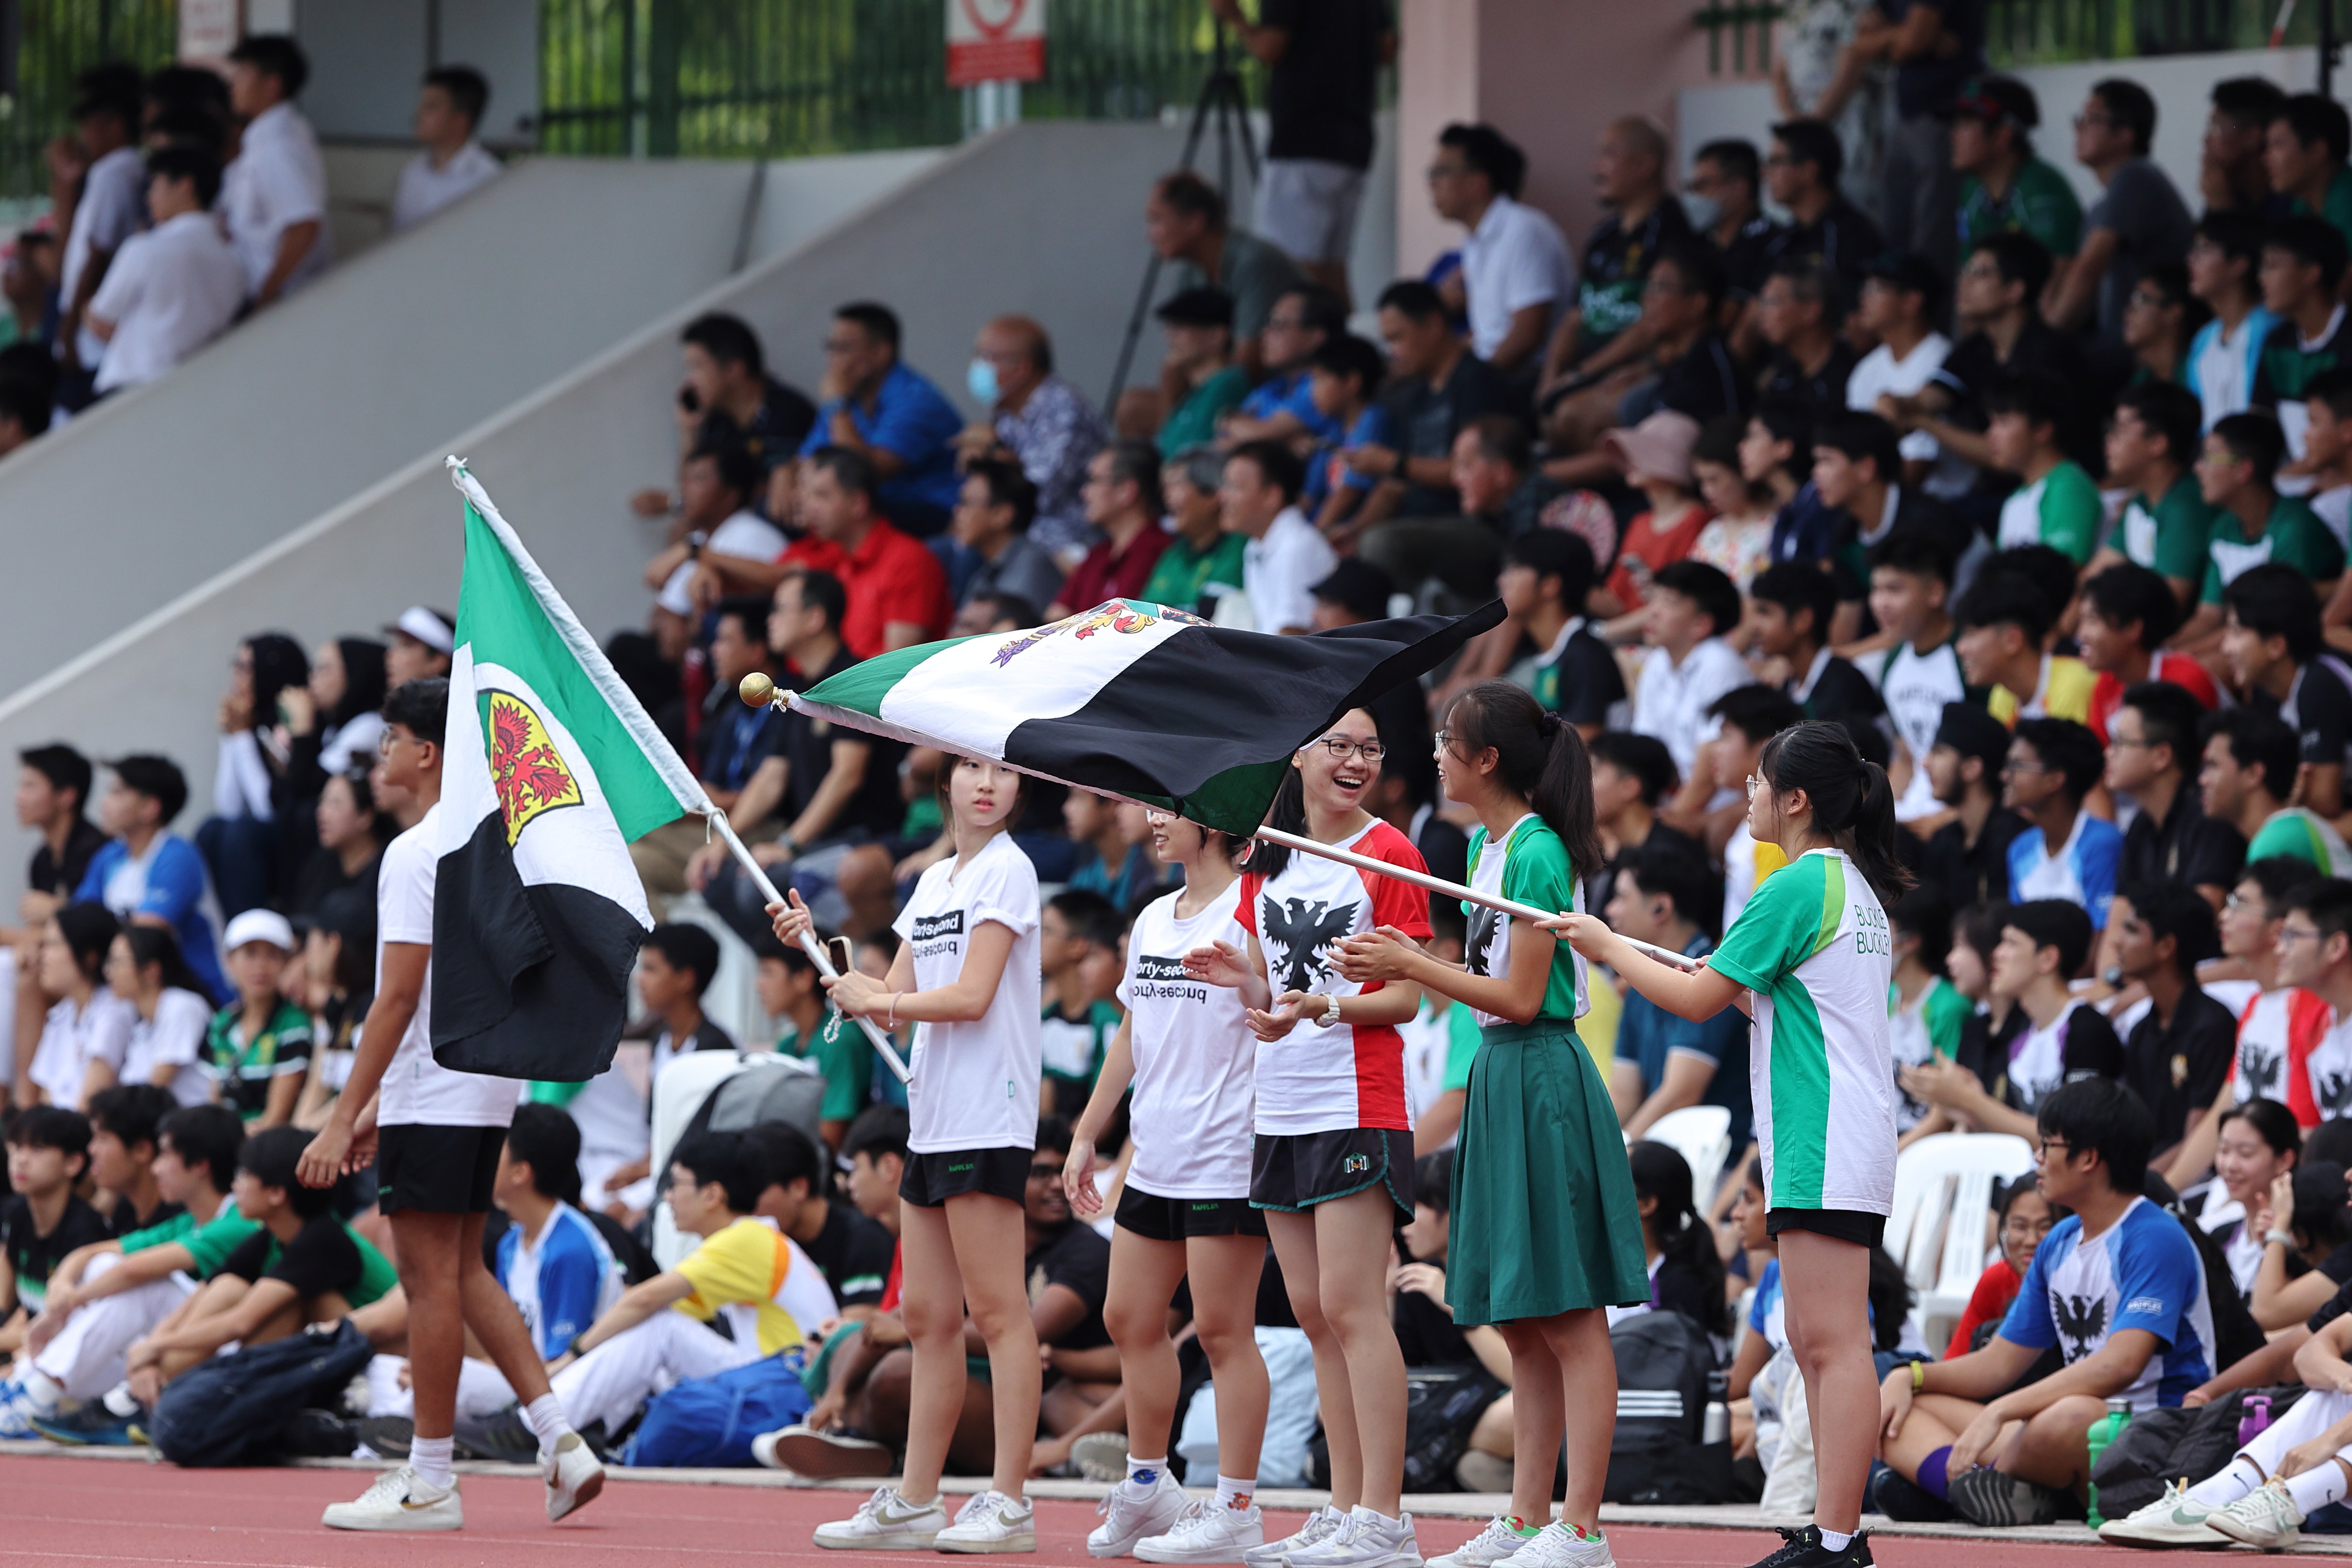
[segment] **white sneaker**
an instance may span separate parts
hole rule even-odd
[[[1423,1568],[1411,1515],[1404,1514],[1393,1524],[1359,1504],[1327,1540],[1303,1552],[1286,1553],[1283,1559],[1286,1568]]]
[[[1602,1535],[1580,1536],[1566,1522],[1554,1522],[1524,1542],[1519,1551],[1508,1560],[1509,1568],[1615,1568],[1613,1554]]]
[[[465,1521],[457,1483],[445,1489],[430,1487],[414,1468],[405,1465],[383,1474],[357,1499],[351,1502],[331,1505],[322,1512],[321,1522],[326,1527],[338,1530],[380,1531],[435,1531],[461,1530]]]
[[[1106,1521],[1090,1531],[1086,1543],[1090,1555],[1099,1559],[1132,1555],[1139,1542],[1165,1533],[1185,1511],[1190,1500],[1182,1488],[1164,1468],[1155,1470],[1154,1484],[1140,1497],[1132,1496],[1124,1481],[1113,1487],[1098,1505],[1097,1512]]]
[[[938,1532],[931,1544],[940,1552],[971,1553],[994,1552],[1031,1552],[1035,1551],[1034,1511],[1025,1499],[1015,1500],[992,1489],[973,1496],[958,1513],[954,1523]]]
[[[2268,1551],[2278,1551],[2295,1545],[2300,1538],[2300,1527],[2305,1516],[2278,1479],[2273,1479],[2243,1498],[2206,1516],[2205,1525],[2233,1540]]]
[[[2096,1533],[2108,1543],[2158,1547],[2226,1547],[2230,1539],[2207,1523],[2214,1510],[2190,1499],[2185,1482],[2168,1482],[2162,1496],[2123,1518],[2105,1521]]]
[[[540,1458],[540,1469],[547,1489],[546,1508],[550,1521],[559,1521],[597,1498],[605,1480],[604,1468],[576,1432],[566,1431],[559,1439],[553,1451]]]
[[[1429,1560],[1429,1568],[1490,1568],[1515,1554],[1535,1537],[1521,1534],[1505,1516],[1497,1516],[1477,1535],[1454,1551]]]
[[[940,1501],[917,1505],[902,1498],[895,1488],[886,1486],[877,1489],[850,1520],[821,1524],[812,1535],[816,1547],[836,1550],[917,1550],[931,1548],[939,1533],[948,1526],[948,1518]]]
[[[1309,1514],[1302,1529],[1291,1536],[1244,1551],[1243,1561],[1247,1568],[1277,1568],[1290,1555],[1303,1552],[1321,1543],[1336,1531],[1346,1516],[1327,1506]]]
[[[1243,1509],[1218,1505],[1213,1496],[1194,1500],[1165,1533],[1144,1540],[1136,1544],[1134,1554],[1143,1562],[1164,1563],[1240,1563],[1245,1562],[1244,1553],[1264,1544],[1263,1514],[1254,1503]]]

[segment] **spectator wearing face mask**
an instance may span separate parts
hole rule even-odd
[[[958,439],[967,474],[982,457],[1010,458],[1034,490],[1034,522],[1028,527],[1031,544],[1064,567],[1084,552],[1091,539],[1081,494],[1088,461],[1108,437],[1093,405],[1077,388],[1055,372],[1052,343],[1043,326],[1026,316],[1006,315],[990,321],[980,332],[967,376],[967,391],[990,408],[987,419],[966,429]]]

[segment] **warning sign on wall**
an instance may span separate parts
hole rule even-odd
[[[992,81],[1032,81],[1043,79],[1045,64],[1046,0],[945,0],[948,86],[961,87]]]

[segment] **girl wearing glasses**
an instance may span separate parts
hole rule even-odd
[[[1508,1556],[1516,1568],[1601,1568],[1613,1561],[1597,1520],[1612,1440],[1617,1389],[1606,1308],[1646,1305],[1652,1298],[1639,1200],[1610,1094],[1574,1026],[1586,1006],[1584,963],[1549,931],[1471,905],[1465,966],[1443,963],[1385,929],[1343,942],[1340,972],[1351,979],[1423,985],[1471,1008],[1483,1026],[1456,1143],[1446,1269],[1446,1300],[1457,1327],[1494,1324],[1512,1352],[1514,1486],[1511,1510],[1459,1551],[1437,1561],[1441,1568],[1489,1568]],[[1601,864],[1585,747],[1576,731],[1513,684],[1488,680],[1456,698],[1436,742],[1439,776],[1447,797],[1473,807],[1481,820],[1470,841],[1471,885],[1477,891],[1546,909],[1580,909],[1577,869]],[[1561,1521],[1550,1523],[1551,1491],[1563,1435],[1568,1442]]]
[[[1895,858],[1894,800],[1884,769],[1863,759],[1842,725],[1813,721],[1785,730],[1765,745],[1751,786],[1748,826],[1759,843],[1778,844],[1790,863],[1759,885],[1716,952],[1687,973],[1641,954],[1591,916],[1570,912],[1545,923],[1566,933],[1580,956],[1609,964],[1638,992],[1677,1016],[1701,1021],[1735,1004],[1751,1012],[1750,1079],[1768,1204],[1767,1231],[1777,1240],[1790,1342],[1804,1380],[1820,1477],[1813,1522],[1765,1561],[1774,1568],[1856,1568],[1872,1561],[1858,1522],[1878,1430],[1868,1305],[1870,1267],[1893,1203],[1896,1110],[1887,1002],[1894,961],[1886,908],[1911,880]]]
[[[1421,1562],[1412,1521],[1401,1512],[1407,1383],[1385,1293],[1391,1230],[1413,1215],[1412,1149],[1400,1026],[1416,1015],[1420,987],[1408,982],[1359,984],[1336,970],[1334,944],[1385,926],[1418,942],[1430,937],[1427,896],[1402,881],[1259,842],[1245,863],[1237,912],[1247,946],[1215,940],[1184,955],[1192,978],[1238,990],[1256,1044],[1255,1133],[1249,1199],[1265,1215],[1295,1312],[1312,1346],[1320,1406],[1330,1455],[1332,1502],[1295,1536],[1244,1552],[1244,1563],[1267,1568],[1286,1558],[1307,1568],[1381,1568]],[[1365,808],[1384,754],[1370,714],[1351,709],[1326,734],[1297,752],[1268,816],[1268,826],[1422,873],[1426,865],[1407,837]]]

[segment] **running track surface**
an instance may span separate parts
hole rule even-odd
[[[630,1481],[609,1484],[597,1502],[558,1527],[546,1522],[539,1485],[530,1479],[474,1475],[463,1479],[468,1527],[461,1532],[404,1536],[336,1533],[316,1523],[322,1506],[356,1496],[371,1478],[352,1471],[294,1469],[196,1471],[133,1462],[0,1457],[0,1562],[11,1568],[78,1568],[85,1563],[181,1568],[734,1568],[740,1564],[811,1568],[820,1559],[843,1568],[845,1554],[820,1552],[808,1542],[814,1524],[854,1510],[856,1493]],[[1611,1531],[1615,1556],[1623,1568],[1743,1568],[1780,1543],[1770,1532],[1619,1526]],[[1088,1564],[1083,1536],[1097,1522],[1091,1504],[1040,1500],[1040,1552],[1004,1562]],[[1969,1557],[1982,1563],[1989,1542],[1903,1537],[1874,1542],[1876,1561],[1887,1568],[1956,1568]],[[2115,1549],[2002,1541],[1996,1559],[2002,1568],[2063,1568],[2126,1560]],[[1417,1527],[1424,1554],[1453,1549],[1475,1530],[1472,1521],[1424,1520]],[[940,1555],[862,1553],[848,1560],[879,1568],[939,1568]],[[1296,1516],[1269,1515],[1269,1521],[1296,1529]]]

